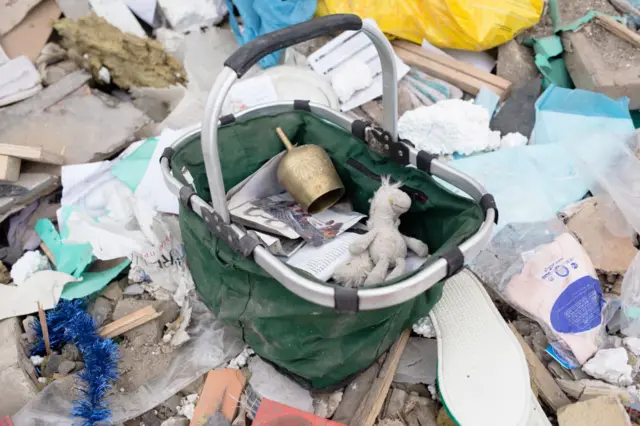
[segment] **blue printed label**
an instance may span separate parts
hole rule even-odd
[[[599,281],[591,276],[587,275],[578,279],[570,284],[560,295],[555,302],[551,310],[550,318],[552,327],[558,332],[575,334],[593,329],[601,324],[601,314],[604,303]],[[555,273],[559,276],[565,275],[565,267],[556,268]]]
[[[551,344],[546,348],[546,352],[556,360],[560,364],[567,369],[574,369],[579,367],[580,365],[572,354],[566,352],[555,348]]]

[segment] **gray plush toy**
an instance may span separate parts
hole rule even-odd
[[[352,258],[337,269],[333,276],[334,280],[346,287],[356,287],[375,284],[394,279],[403,274],[405,269],[405,260],[408,248],[421,257],[426,257],[428,253],[428,246],[420,240],[402,235],[398,230],[400,223],[399,217],[410,209],[411,203],[410,197],[400,189],[401,183],[390,184],[390,177],[383,177],[381,186],[375,193],[371,201],[370,214],[367,224],[368,232],[355,240],[349,247]]]

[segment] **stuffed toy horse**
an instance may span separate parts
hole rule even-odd
[[[390,177],[383,177],[381,186],[375,193],[371,201],[369,220],[367,222],[368,232],[355,240],[349,247],[352,258],[337,269],[333,276],[334,280],[346,287],[357,287],[381,283],[398,277],[405,273],[405,259],[408,247],[420,257],[426,257],[428,253],[428,246],[420,240],[402,235],[398,230],[400,223],[399,217],[410,209],[412,199],[400,189],[401,183],[391,184]]]

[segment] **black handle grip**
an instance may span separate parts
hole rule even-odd
[[[225,61],[224,65],[234,70],[239,78],[252,66],[265,56],[273,52],[324,35],[328,35],[337,31],[358,30],[362,29],[362,20],[355,14],[335,14],[313,19],[263,35],[242,46]]]

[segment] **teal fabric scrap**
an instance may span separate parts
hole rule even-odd
[[[84,272],[81,281],[73,282],[67,284],[64,289],[61,296],[62,299],[70,300],[79,298],[83,298],[101,290],[121,273],[131,262],[128,258],[126,260],[116,266],[104,271],[96,272]]]
[[[533,48],[535,55],[534,61],[543,78],[542,87],[546,88],[552,84],[559,87],[570,88],[575,88],[574,84],[568,71],[563,56],[563,48],[561,38],[557,35],[536,39],[527,39],[522,43]]]
[[[500,99],[496,93],[484,86],[482,86],[479,91],[475,98],[474,103],[483,107],[489,112],[489,118],[493,117],[494,114]]]
[[[482,184],[486,190],[494,196],[500,212],[500,218],[496,231],[511,223],[520,223],[544,221],[555,218],[558,211],[568,205],[582,199],[588,190],[587,183],[579,174],[564,147],[556,144],[550,145],[530,145],[499,150],[479,155],[474,155],[449,162],[450,166],[472,177]]]
[[[126,157],[115,164],[111,171],[113,175],[127,185],[132,192],[134,193],[145,174],[149,165],[151,159],[158,143],[158,138],[152,137],[147,139],[144,143],[133,152]]]
[[[612,16],[596,11],[589,11],[583,16],[572,22],[566,23],[561,22],[560,14],[557,0],[549,0],[548,3],[549,12],[553,25],[555,35],[541,38],[533,38],[524,40],[523,44],[530,47],[533,47],[535,54],[534,62],[543,77],[542,87],[546,89],[552,84],[556,86],[571,89],[575,87],[567,68],[563,56],[563,48],[561,39],[557,34],[561,32],[578,30],[598,16],[607,16],[620,22],[624,22],[624,19],[616,16]]]
[[[56,270],[62,272],[67,273],[75,277],[80,277],[88,266],[93,260],[92,248],[90,244],[69,244],[63,243],[59,235],[52,222],[48,219],[41,219],[36,223],[35,230],[45,244],[51,251],[56,263]]]
[[[550,144],[581,138],[585,135],[604,129],[611,132],[621,134],[628,134],[634,131],[633,122],[628,108],[629,100],[626,96],[615,101],[603,94],[579,89],[572,90],[553,86],[546,89],[536,102],[536,119],[533,140],[529,143],[540,144]]]

